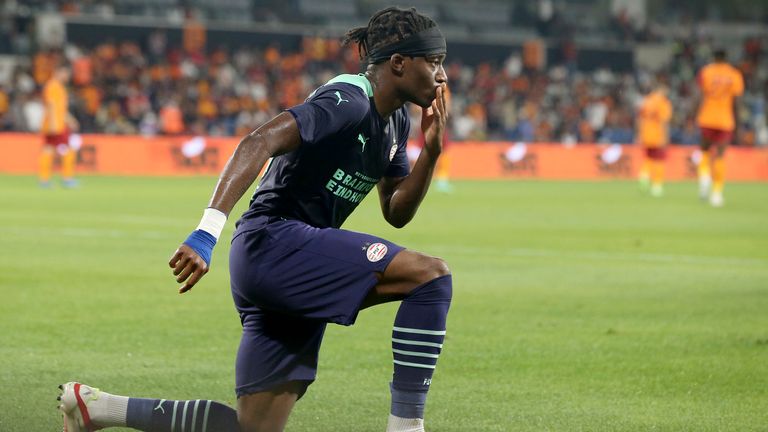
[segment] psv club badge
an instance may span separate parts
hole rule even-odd
[[[366,251],[367,259],[371,262],[377,262],[381,260],[387,253],[388,249],[386,245],[382,243],[374,243],[367,247]]]

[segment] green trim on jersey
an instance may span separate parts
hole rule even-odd
[[[362,74],[343,74],[333,78],[327,82],[327,84],[340,83],[338,82],[351,84],[360,87],[369,97],[373,97],[373,91],[372,86],[369,80]]]

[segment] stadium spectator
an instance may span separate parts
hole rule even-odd
[[[124,114],[119,103],[115,100],[111,100],[104,106],[100,107],[96,115],[95,122],[105,134],[137,134],[137,129]]]
[[[183,113],[176,98],[172,97],[165,102],[160,110],[160,126],[163,133],[169,135],[176,135],[184,132],[185,128],[183,116]]]
[[[689,117],[684,122],[683,127],[673,128],[670,129],[670,141],[673,143],[683,145],[698,145],[700,138],[699,130],[697,127],[693,118]]]
[[[737,119],[737,108],[738,98],[744,93],[744,83],[741,73],[727,62],[725,50],[719,49],[714,52],[714,61],[699,72],[697,79],[702,95],[697,117],[697,123],[701,130],[701,146],[702,154],[698,169],[700,189],[699,193],[702,200],[708,197],[711,205],[717,207],[722,206],[724,202],[723,191],[725,172],[725,165],[724,154],[728,145],[732,142]]]
[[[394,360],[388,432],[423,432],[424,405],[446,331],[446,320],[452,294],[451,274],[443,261],[404,248],[375,236],[338,229],[369,191],[377,184],[384,218],[398,228],[410,222],[428,188],[442,144],[447,112],[443,90],[447,79],[442,65],[446,52],[445,41],[433,20],[410,9],[388,8],[375,14],[366,26],[350,30],[345,41],[358,43],[368,65],[365,75],[342,74],[317,90],[307,101],[280,114],[243,139],[224,170],[200,225],[176,251],[169,262],[183,293],[189,291],[208,270],[211,254],[228,214],[250,186],[269,157],[273,158],[248,210],[238,222],[230,253],[230,274],[233,295],[244,329],[236,367],[238,411],[210,401],[183,402],[184,409],[176,410],[181,401],[139,399],[110,395],[77,383],[65,384],[61,398],[66,430],[72,432],[112,426],[127,426],[150,431],[172,431],[175,425],[188,425],[194,430],[282,432],[293,406],[315,378],[320,345],[327,322],[353,325],[359,310],[385,302],[401,301],[391,337]],[[410,127],[406,101],[423,108],[419,124],[425,136],[424,148],[410,173],[405,152]]]
[[[0,86],[0,131],[4,131],[9,130],[12,124],[11,110],[10,103],[10,99],[7,90],[2,86]]]

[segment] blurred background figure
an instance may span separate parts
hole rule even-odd
[[[161,131],[167,135],[177,135],[182,133],[185,129],[183,113],[176,98],[170,98],[162,107],[159,114],[160,118]]]
[[[49,187],[55,158],[58,154],[61,161],[61,179],[63,187],[73,187],[77,185],[74,175],[76,160],[76,150],[69,144],[70,132],[77,130],[77,122],[69,111],[69,99],[67,85],[71,76],[71,72],[68,66],[62,63],[55,68],[50,78],[45,82],[42,92],[44,111],[43,120],[40,128],[44,141],[39,163],[39,180],[41,187]]]
[[[637,141],[643,147],[645,155],[639,177],[641,187],[645,190],[649,189],[652,196],[659,197],[663,195],[664,167],[666,156],[666,149],[669,139],[669,123],[672,117],[672,105],[667,96],[669,87],[660,83],[646,96],[642,100],[638,110],[637,125],[638,134]]]
[[[714,52],[714,61],[701,69],[697,78],[702,97],[698,112],[697,119],[698,124],[701,129],[701,156],[698,167],[699,185],[699,194],[702,199],[709,199],[710,204],[715,207],[719,207],[724,204],[723,193],[725,173],[725,163],[724,156],[727,146],[732,142],[736,126],[738,97],[744,93],[744,83],[742,75],[738,70],[727,62],[726,54],[723,49],[719,49]]]

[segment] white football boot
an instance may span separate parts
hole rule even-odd
[[[101,429],[92,422],[93,417],[106,409],[106,401],[99,389],[95,388],[75,382],[71,382],[58,386],[62,394],[57,398],[61,403],[58,408],[63,414],[64,425],[63,432],[89,432]]]

